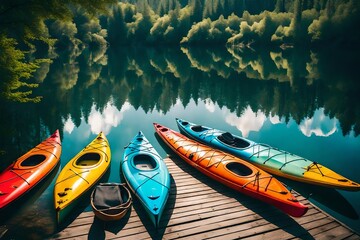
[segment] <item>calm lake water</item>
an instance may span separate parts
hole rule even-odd
[[[7,235],[16,239],[33,238],[44,238],[58,231],[55,226],[52,194],[54,181],[60,169],[101,131],[105,133],[111,146],[112,160],[108,182],[120,182],[119,169],[124,147],[140,129],[163,157],[167,154],[155,137],[152,123],[156,122],[177,130],[175,119],[177,117],[201,124],[225,130],[294,153],[322,164],[355,181],[360,183],[360,103],[359,98],[360,88],[357,55],[351,51],[309,51],[290,49],[285,51],[257,49],[195,48],[140,48],[98,49],[80,51],[70,50],[59,53],[59,57],[50,64],[44,64],[36,75],[36,81],[42,85],[33,94],[44,96],[39,104],[27,103],[23,104],[2,102],[0,106],[1,115],[0,122],[1,141],[0,146],[1,170],[14,159],[44,139],[58,128],[61,132],[62,146],[61,166],[13,212],[1,216],[1,224],[5,224],[9,230]],[[349,192],[322,188],[284,180],[286,184],[306,197],[313,203],[358,232],[360,232],[360,192]],[[92,211],[85,206],[79,210]]]

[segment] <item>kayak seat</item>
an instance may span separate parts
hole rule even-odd
[[[135,167],[140,170],[150,170],[155,169],[157,165],[155,160],[150,156],[145,154],[138,154],[140,155],[136,155],[133,160]]]
[[[239,148],[245,148],[250,146],[250,144],[249,142],[244,140],[240,138],[234,137],[231,133],[227,132],[223,133],[224,134],[219,135],[218,139],[226,144]]]
[[[200,125],[196,125],[196,126],[191,127],[192,130],[196,132],[201,132],[207,129],[205,128],[204,127]]]
[[[253,173],[252,169],[251,169],[245,165],[237,162],[231,162],[226,165],[226,167],[227,169],[236,174],[240,176],[248,176],[252,174]]]
[[[235,139],[232,135],[231,133],[227,132],[224,133],[219,136],[220,137],[221,135],[221,139],[220,140],[227,144],[231,145],[235,144]]]

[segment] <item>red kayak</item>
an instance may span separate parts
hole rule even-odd
[[[56,167],[60,160],[61,150],[61,144],[59,132],[57,129],[51,136],[42,142],[20,157],[1,173],[0,174],[0,210],[3,209],[14,201],[18,199],[33,188],[52,172],[52,170]]]
[[[208,176],[225,185],[239,192],[255,198],[274,206],[286,213],[294,217],[301,217],[307,212],[308,208],[297,200],[284,185],[271,175],[251,164],[239,158],[196,142],[175,131],[154,122],[155,130],[162,139],[175,153],[189,164]]]

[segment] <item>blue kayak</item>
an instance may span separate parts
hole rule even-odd
[[[128,185],[131,190],[140,201],[156,228],[158,227],[160,219],[165,207],[169,195],[170,185],[170,176],[166,164],[141,131],[140,131],[125,148],[124,154],[121,163],[121,170]]]
[[[176,119],[177,124],[181,132],[193,139],[209,146],[222,150],[245,160],[270,173],[276,175],[294,180],[326,187],[352,191],[360,191],[360,184],[352,181],[324,166],[320,164],[280,149],[274,148],[266,144],[257,143],[245,138],[237,136],[227,132],[193,123],[180,119]]]

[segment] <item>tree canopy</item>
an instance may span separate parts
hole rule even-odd
[[[61,26],[57,31],[64,30],[61,36],[66,35],[71,39],[72,35],[71,28],[67,27],[79,13],[91,17],[97,18],[99,13],[106,14],[109,4],[115,3],[115,0],[66,0],[62,1],[52,0],[2,0],[0,3],[0,50],[1,54],[0,63],[1,82],[2,90],[1,95],[7,99],[19,101],[39,101],[39,97],[31,97],[31,89],[37,85],[27,82],[32,76],[35,70],[39,68],[41,63],[50,59],[48,54],[38,57],[35,53],[40,53],[40,48],[46,46],[50,50],[55,43],[56,34],[52,36],[49,31],[49,20],[58,21],[57,23]],[[88,28],[87,31],[91,32]]]

